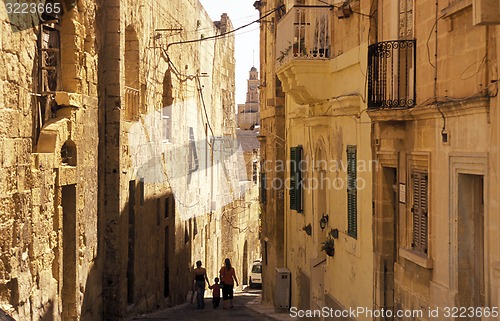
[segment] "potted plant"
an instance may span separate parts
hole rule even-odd
[[[326,240],[323,242],[322,243],[321,250],[326,252],[325,253],[329,256],[334,256],[335,248],[334,239],[330,236],[328,236]]]

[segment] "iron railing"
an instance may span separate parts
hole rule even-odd
[[[276,50],[277,68],[292,59],[328,59],[331,54],[331,6],[293,6],[287,13],[278,23],[277,27],[276,46]]]
[[[416,46],[416,40],[395,40],[376,43],[369,46],[368,51],[368,109],[393,108],[409,108],[414,106],[416,102],[415,78]]]

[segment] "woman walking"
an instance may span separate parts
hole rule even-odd
[[[206,269],[202,267],[202,262],[197,260],[196,265],[197,266],[194,270],[193,275],[194,288],[197,293],[197,308],[199,309],[203,309],[205,305],[204,301],[205,281],[207,282],[209,286],[210,286],[208,278],[206,274]]]
[[[239,286],[238,281],[235,272],[234,268],[231,266],[230,259],[226,257],[224,266],[221,269],[219,273],[222,284],[223,302],[223,309],[227,309],[227,303],[229,300],[230,308],[233,308],[233,304],[232,302],[233,296],[234,282],[236,282],[236,286]]]

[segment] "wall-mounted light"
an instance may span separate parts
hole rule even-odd
[[[303,230],[307,233],[306,234],[310,236],[312,233],[312,228],[311,224],[307,224],[309,225],[303,227],[302,230]]]
[[[441,132],[442,137],[442,141],[444,144],[449,143],[449,136],[447,130],[443,127],[442,131]]]
[[[320,229],[321,227],[322,231],[326,228],[329,218],[328,214],[325,215],[324,212],[320,220],[319,225],[320,223]]]
[[[347,18],[352,14],[352,9],[349,3],[347,1],[343,3],[338,7],[337,7],[335,11],[335,15],[340,19]]]

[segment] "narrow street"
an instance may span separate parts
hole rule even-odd
[[[263,308],[260,301],[261,290],[251,289],[248,288],[235,294],[234,305],[234,309],[222,309],[222,304],[216,309],[212,309],[212,299],[207,297],[207,292],[205,299],[206,308],[201,310],[196,308],[196,303],[187,303],[168,309],[150,314],[133,317],[128,321],[137,320],[156,320],[161,321],[165,320],[188,321],[205,321],[209,320],[228,321],[243,320],[247,321],[256,320],[274,320],[278,318],[269,316],[269,311]],[[278,314],[280,320],[293,320],[288,314]]]

